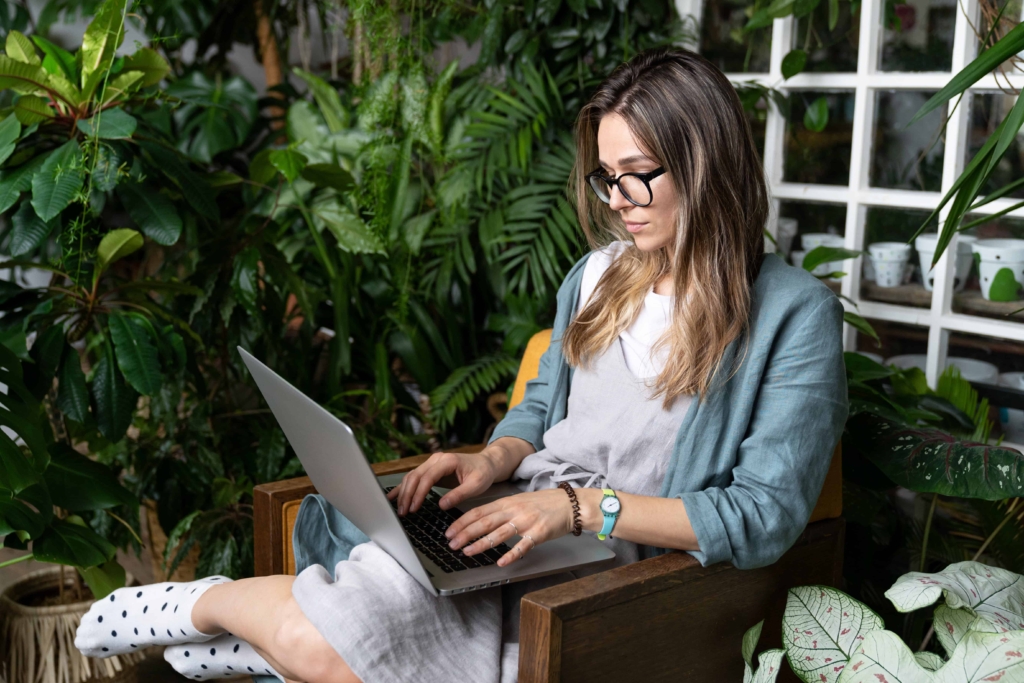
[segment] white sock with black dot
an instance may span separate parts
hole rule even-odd
[[[137,587],[127,587],[116,590],[107,597],[95,602],[82,618],[76,634],[75,645],[85,656],[103,658],[130,652],[149,646],[209,641],[219,635],[202,633],[193,626],[190,614],[195,603],[214,584],[231,582],[228,577],[214,576],[187,583],[167,582]]]
[[[275,676],[284,683],[285,679],[272,668],[247,642],[227,632],[208,642],[174,645],[165,649],[164,658],[177,672],[190,679],[203,680],[241,675],[268,675]]]

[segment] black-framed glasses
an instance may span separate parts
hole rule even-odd
[[[611,187],[616,184],[626,200],[637,206],[644,207],[649,205],[653,200],[653,195],[650,185],[650,181],[666,172],[664,166],[647,173],[625,173],[615,178],[610,178],[604,175],[602,169],[598,169],[586,175],[589,184],[597,196],[606,204],[611,202]]]

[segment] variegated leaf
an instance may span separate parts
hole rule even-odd
[[[775,683],[777,677],[779,673],[782,659],[785,654],[784,649],[772,649],[761,653],[758,658],[758,668],[751,679],[749,683]]]
[[[979,617],[971,610],[960,608],[954,609],[943,604],[936,607],[933,617],[933,628],[938,639],[948,656],[955,650],[956,646],[969,630],[976,630],[994,632],[1003,632],[1003,629],[998,629],[987,621]]]
[[[914,654],[915,659],[920,666],[926,670],[934,672],[941,668],[946,662],[938,655],[932,652],[918,652]]]
[[[852,656],[848,665],[839,679],[839,683],[985,683],[997,681],[1001,683],[1024,683],[1024,631],[1012,631],[1005,633],[968,632],[953,653],[949,661],[935,671],[925,669],[896,634],[884,630],[870,633]]]
[[[783,623],[783,638],[790,666],[800,679],[809,683],[836,683],[852,652],[856,650],[867,634],[884,628],[884,621],[865,605],[838,590],[824,586],[802,586],[789,591]]]
[[[976,562],[962,562],[949,565],[942,572],[930,574],[913,572],[904,575],[884,594],[900,612],[909,612],[935,603],[942,596],[950,610],[936,610],[934,627],[947,651],[951,652],[963,636],[970,621],[967,616],[976,616],[991,625],[993,630],[1002,632],[1024,628],[1024,576]],[[964,610],[968,614],[954,614],[955,610]]]

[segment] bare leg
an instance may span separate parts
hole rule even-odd
[[[213,586],[195,603],[191,615],[194,627],[204,634],[217,634],[227,631],[245,640],[284,677],[295,683],[362,683],[344,661],[304,615],[292,595],[293,576],[280,575],[239,580]]]

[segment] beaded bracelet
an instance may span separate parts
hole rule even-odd
[[[580,517],[580,508],[575,491],[569,483],[564,481],[559,483],[559,487],[565,490],[570,499],[573,510],[573,535],[578,536],[582,535],[582,525]]]

